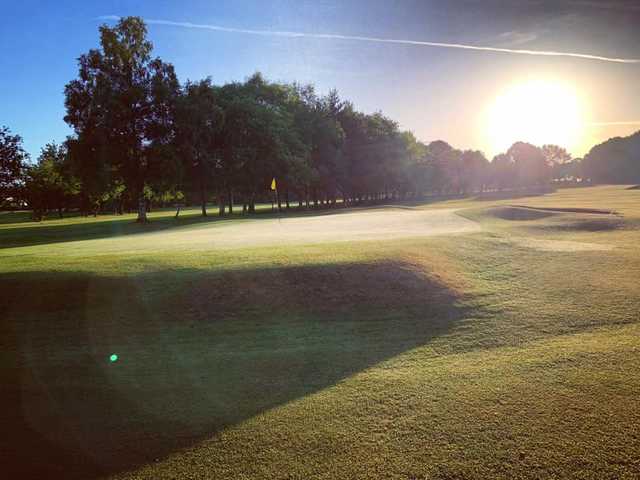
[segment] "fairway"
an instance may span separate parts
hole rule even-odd
[[[640,248],[640,190],[606,186],[560,190],[546,195],[496,200],[472,198],[370,208],[202,219],[189,212],[175,220],[171,211],[152,213],[149,226],[134,225],[131,217],[72,218],[32,223],[13,213],[0,216],[0,265],[3,393],[0,403],[0,460],[11,477],[118,478],[395,478],[399,479],[502,478],[636,478],[640,473]],[[581,209],[610,209],[616,213],[591,213]]]

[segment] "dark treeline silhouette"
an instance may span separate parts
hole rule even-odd
[[[640,184],[640,131],[628,137],[618,137],[612,138],[592,148],[582,162],[582,170],[584,175],[596,183],[629,184]]]
[[[84,213],[138,211],[138,221],[144,222],[150,205],[199,204],[203,215],[207,215],[207,205],[214,201],[222,215],[241,204],[243,212],[253,213],[257,202],[270,200],[269,184],[276,177],[278,208],[291,208],[293,203],[303,208],[423,199],[425,195],[463,195],[478,192],[549,186],[552,182],[571,183],[591,179],[596,182],[640,182],[639,133],[628,139],[615,139],[593,148],[583,161],[573,159],[563,148],[553,145],[539,147],[520,141],[490,162],[479,150],[459,150],[440,140],[424,144],[381,113],[363,114],[334,90],[319,96],[312,86],[271,82],[256,73],[245,81],[217,86],[209,79],[179,84],[172,65],[154,57],[143,21],[135,16],[121,19],[115,27],[100,26],[100,46],[78,58],[78,77],[65,86],[66,121],[75,131],[62,145],[46,144],[35,164],[30,164],[19,137],[6,128],[0,129],[0,205],[29,206],[38,220],[49,211],[78,210]]]

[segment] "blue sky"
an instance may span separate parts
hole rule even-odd
[[[77,75],[76,57],[99,44],[97,29],[100,23],[114,24],[99,17],[137,15],[146,19],[219,26],[244,30],[290,31],[312,34],[332,34],[562,52],[576,52],[615,58],[640,59],[640,5],[634,1],[479,1],[362,0],[192,1],[10,1],[4,1],[0,28],[0,123],[23,136],[27,150],[34,156],[47,141],[61,141],[70,131],[64,122],[63,86]],[[543,76],[574,84],[589,103],[590,122],[603,123],[586,133],[585,145],[640,129],[639,65],[566,57],[551,57],[327,38],[293,37],[229,32],[150,23],[148,31],[157,55],[174,64],[181,81],[211,76],[216,83],[243,79],[258,69],[273,80],[312,82],[322,93],[333,87],[365,112],[381,110],[425,141],[441,138],[461,148],[480,148],[493,155],[480,127],[480,111],[509,84],[520,78]]]

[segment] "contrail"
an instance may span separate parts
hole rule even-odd
[[[202,29],[221,32],[236,33],[266,36],[273,36],[293,38],[306,38],[340,40],[407,45],[458,49],[526,55],[541,56],[568,57],[617,63],[634,64],[640,63],[640,59],[628,58],[620,58],[578,53],[539,50],[517,49],[462,44],[386,38],[332,34],[307,33],[301,32],[244,29],[205,24],[196,24],[188,22],[179,22],[166,20],[144,19],[148,24],[172,26],[196,29]],[[119,16],[112,15],[98,17],[99,20],[120,20]]]
[[[587,124],[590,126],[629,126],[640,125],[640,120],[636,120],[638,121],[624,121],[602,122],[594,122]]]

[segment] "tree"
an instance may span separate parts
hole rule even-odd
[[[577,164],[572,163],[572,157],[567,151],[567,150],[559,146],[551,144],[543,145],[542,150],[544,156],[551,169],[551,178],[555,180],[565,180],[577,177]]]
[[[300,155],[295,157],[296,163],[289,166],[292,173],[288,179],[289,183],[298,183],[304,187],[303,196],[308,197],[310,189],[316,201],[318,197],[327,201],[330,205],[334,205],[339,191],[343,191],[343,186],[341,180],[344,176],[341,163],[341,155],[345,134],[338,120],[342,105],[337,93],[334,89],[326,97],[318,97],[312,85],[307,85],[302,87],[294,86],[290,98],[289,105],[294,115],[293,119],[299,140],[303,147]]]
[[[15,198],[22,183],[24,170],[29,156],[24,150],[22,144],[22,138],[18,135],[12,135],[8,127],[0,127],[0,205],[11,198]]]
[[[428,183],[427,174],[427,170],[425,167],[424,160],[426,153],[426,145],[416,139],[413,133],[409,131],[405,131],[400,134],[404,145],[405,157],[405,161],[401,169],[398,173],[397,184],[399,196],[404,199],[412,192],[418,198],[423,196]]]
[[[86,131],[80,136],[68,137],[65,143],[66,147],[70,174],[79,180],[80,186],[80,209],[85,216],[92,212],[97,215],[105,197],[112,190],[117,187],[122,198],[122,183],[113,178],[113,168],[108,164],[107,149],[101,147],[103,140],[94,132]]]
[[[460,161],[462,164],[462,177],[461,182],[462,192],[466,194],[475,191],[483,191],[487,182],[488,166],[489,162],[481,151],[475,150],[466,150],[462,153]]]
[[[507,155],[512,158],[514,163],[519,186],[543,185],[549,183],[551,176],[551,169],[547,161],[543,152],[540,148],[525,142],[515,142],[507,152]]]
[[[191,190],[198,193],[201,206],[201,212],[203,216],[207,215],[206,205],[208,198],[208,190],[212,183],[217,163],[216,150],[218,146],[217,141],[224,124],[224,112],[217,104],[215,88],[212,86],[211,79],[208,78],[199,82],[187,83],[179,100],[176,112],[176,124],[178,152],[182,158],[188,184]]]
[[[179,85],[172,65],[151,57],[152,45],[146,38],[147,31],[144,22],[139,17],[128,17],[120,20],[113,29],[105,25],[100,27],[100,50],[93,49],[79,58],[79,78],[68,83],[65,89],[67,114],[64,120],[74,128],[80,144],[85,147],[84,154],[94,156],[90,163],[96,163],[95,158],[101,159],[111,167],[112,174],[123,182],[134,198],[138,200],[138,222],[146,222],[145,186],[161,177],[168,178],[162,165],[176,157],[167,154],[174,138],[175,103],[179,93]]]
[[[516,170],[514,161],[512,157],[505,153],[502,153],[494,157],[489,168],[491,182],[498,190],[502,190],[514,187],[516,180]]]
[[[257,196],[265,193],[273,177],[285,179],[292,169],[292,165],[305,156],[305,148],[295,127],[293,111],[290,106],[292,92],[289,86],[267,82],[258,72],[243,83],[233,83],[221,87],[218,92],[219,103],[224,112],[225,121],[217,143],[218,155],[220,161],[217,172],[217,185],[222,197],[225,192],[231,206],[231,190],[234,186],[243,196],[250,212],[254,211]]]
[[[570,162],[572,159],[571,155],[568,153],[566,149],[556,145],[551,144],[547,144],[542,146],[542,152],[546,160],[549,165],[559,165]]]
[[[48,210],[57,209],[59,217],[62,218],[63,209],[68,203],[79,191],[79,182],[68,174],[66,146],[50,143],[43,148],[36,164],[27,168],[25,184],[26,195],[35,220],[41,219]]]
[[[436,191],[440,194],[445,193],[460,193],[462,184],[462,174],[463,170],[461,160],[461,152],[442,140],[436,140],[427,145],[426,150],[427,161],[429,165],[430,190]]]
[[[634,184],[640,183],[640,131],[628,137],[615,137],[593,147],[585,156],[582,163],[582,170],[584,177],[595,183]]]

